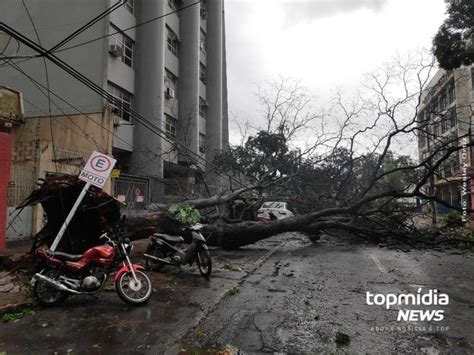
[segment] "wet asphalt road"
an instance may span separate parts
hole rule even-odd
[[[404,252],[359,244],[355,245],[339,240],[325,240],[312,245],[303,235],[285,234],[237,251],[213,250],[215,271],[210,281],[202,279],[195,269],[184,268],[182,274],[173,269],[165,273],[152,273],[155,293],[147,306],[135,308],[123,304],[113,291],[104,291],[97,299],[72,297],[61,308],[37,310],[35,314],[12,323],[0,323],[0,351],[8,354],[25,353],[137,353],[207,353],[225,348],[238,349],[245,353],[285,352],[290,353],[417,353],[474,353],[474,255],[419,251]],[[441,307],[445,312],[445,319],[439,322],[396,322],[398,310],[366,305],[366,292],[387,294],[416,293],[419,288],[426,290],[431,288],[450,295],[450,305]],[[338,331],[351,337],[348,345],[338,346],[334,340]]]

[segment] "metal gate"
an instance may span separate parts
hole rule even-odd
[[[143,177],[125,174],[121,174],[120,177],[113,179],[113,193],[115,198],[126,204],[125,209],[144,209],[150,202],[150,179]]]
[[[25,163],[14,163],[11,167],[10,181],[8,187],[8,207],[15,207],[21,204],[31,193],[35,187],[36,180],[35,173],[35,169],[34,165]]]
[[[8,197],[7,220],[6,236],[9,241],[27,238],[32,236],[33,232],[33,206],[27,206],[21,211],[14,209],[18,206],[29,196],[35,187],[36,178],[35,175],[35,168],[33,164],[23,163],[13,163],[11,169],[10,180],[8,186]]]

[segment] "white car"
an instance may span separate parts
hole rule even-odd
[[[257,221],[271,221],[270,214],[271,213],[278,219],[284,219],[290,217],[294,215],[288,208],[288,204],[286,202],[270,201],[268,202],[264,202],[260,208],[257,212]]]

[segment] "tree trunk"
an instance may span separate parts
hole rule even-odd
[[[211,246],[215,246],[227,249],[232,249],[251,244],[270,237],[280,233],[292,231],[308,231],[318,229],[320,226],[315,224],[304,227],[301,217],[295,217],[287,219],[268,222],[263,222],[245,221],[234,223],[229,223],[221,222],[205,226],[202,231],[203,234],[207,240],[207,244]],[[144,211],[126,211],[123,213],[126,217],[126,225],[131,239],[142,239],[156,232],[160,232],[175,235],[183,235],[183,225],[177,225],[175,221],[163,213]]]

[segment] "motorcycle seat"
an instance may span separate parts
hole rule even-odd
[[[60,260],[71,261],[77,261],[81,259],[82,259],[83,255],[82,254],[78,255],[65,253],[64,252],[52,251],[48,250],[47,252],[48,256],[53,257]]]
[[[167,234],[159,233],[154,233],[153,236],[155,238],[162,239],[168,242],[175,243],[180,243],[184,242],[184,238],[180,236],[172,236]]]

